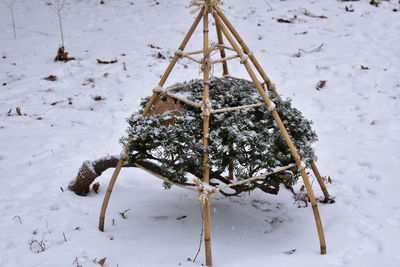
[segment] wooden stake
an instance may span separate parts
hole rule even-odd
[[[333,201],[333,199],[331,199],[328,191],[320,173],[315,162],[314,161],[310,161],[312,162],[309,162],[313,172],[315,176],[316,177],[322,191],[324,195],[324,203],[328,203]]]
[[[299,155],[279,115],[275,108],[272,112],[272,115],[278,126],[282,134],[285,141],[290,149],[291,153],[295,160],[298,167],[309,196],[315,219],[320,243],[321,254],[326,254],[326,247],[325,238],[323,230],[319,212],[314,194],[307,174],[304,167],[302,169],[302,163]],[[271,106],[272,103],[267,94],[258,80],[256,76],[244,54],[236,43],[233,39],[230,34],[221,20],[219,16],[218,8],[214,6],[214,8],[218,13],[213,13],[216,23],[218,23],[220,28],[229,42],[238,54],[242,61],[253,82],[258,90],[263,99],[268,106]]]
[[[241,46],[245,54],[247,54],[262,77],[267,86],[267,88],[271,91],[277,96],[278,96],[278,92],[277,92],[275,87],[268,76],[263,69],[255,56],[251,53],[249,54],[250,50],[239,34],[222,11],[218,6],[214,6],[214,8],[218,14],[218,15],[222,20],[230,31]]]
[[[100,214],[99,225],[99,230],[103,232],[104,230],[105,215],[109,200],[115,183],[121,169],[124,161],[123,157],[122,156],[119,160],[117,165],[114,171],[111,179],[108,186],[103,202]]]
[[[99,230],[104,231],[105,216],[108,204],[112,191],[121,169],[124,161],[123,157],[121,157],[114,171],[106,192],[105,195],[100,213],[99,224]],[[178,49],[183,51],[200,21],[203,17],[204,12],[204,8],[202,8],[199,13],[194,22],[187,33]],[[159,86],[162,87],[165,83],[177,61],[179,57],[176,54],[170,63],[159,82]],[[153,93],[150,99],[147,103],[145,108],[141,116],[146,116],[149,112],[151,108],[157,97],[157,93]],[[130,142],[124,148],[125,152],[126,152]]]
[[[210,182],[209,176],[211,171],[207,165],[209,160],[209,154],[207,150],[208,144],[209,129],[210,117],[210,111],[207,109],[210,104],[209,95],[209,73],[211,65],[210,64],[209,38],[208,15],[209,10],[204,11],[203,24],[203,38],[204,62],[206,63],[203,71],[204,88],[203,95],[203,110],[202,114],[203,122],[203,144],[204,148],[203,159],[203,182],[208,183]],[[203,207],[204,241],[205,239],[205,250],[206,266],[212,266],[211,236],[210,222],[211,218],[211,206],[210,199],[208,199]],[[208,61],[208,65],[206,62]]]
[[[218,40],[218,44],[223,45],[224,45],[223,38],[223,36],[219,27],[217,23],[215,24],[216,28],[216,31]],[[226,60],[224,63],[224,61],[222,62],[223,70],[223,74],[224,76],[229,75],[228,66]],[[226,57],[225,49],[221,48],[223,49],[220,49],[220,55],[223,60]]]

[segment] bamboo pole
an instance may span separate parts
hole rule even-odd
[[[121,169],[124,161],[125,161],[124,157],[121,157],[114,171],[108,186],[102,205],[100,213],[99,224],[99,230],[104,232],[104,226],[106,210],[107,210],[108,204],[112,191]],[[202,8],[199,13],[194,22],[185,36],[182,42],[179,47],[179,50],[183,51],[203,16],[204,8]],[[178,55],[175,55],[163,75],[159,82],[159,86],[162,87],[165,83],[172,70],[176,63],[179,57]],[[149,112],[153,104],[157,97],[157,93],[153,93],[147,104],[141,116],[146,116]],[[126,153],[130,142],[124,147],[124,152]]]
[[[104,228],[105,216],[106,211],[110,197],[113,188],[120,171],[122,167],[122,165],[124,161],[121,156],[121,158],[119,160],[117,165],[114,171],[111,179],[108,186],[102,205],[99,222],[99,230],[103,232],[104,232]]]
[[[206,63],[203,72],[204,87],[203,98],[203,111],[202,115],[203,121],[203,144],[204,148],[203,159],[203,182],[210,184],[209,174],[210,176],[210,170],[208,166],[209,156],[207,149],[209,143],[208,139],[209,133],[210,113],[206,110],[209,108],[209,87],[210,65]],[[209,197],[203,206],[203,220],[204,230],[205,252],[206,266],[212,266],[211,236],[211,228],[210,224],[211,218],[211,205]],[[210,61],[209,40],[209,27],[208,23],[209,15],[209,10],[204,11],[203,24],[203,38],[204,62]]]
[[[317,204],[309,179],[299,155],[277,111],[273,108],[271,111],[272,115],[278,126],[282,134],[285,141],[290,149],[291,153],[294,158],[299,171],[302,177],[310,199],[313,211],[319,237],[321,254],[326,254],[326,244],[320,216]],[[262,97],[265,102],[269,107],[274,106],[272,102],[269,98],[267,94],[262,87],[244,54],[234,40],[219,17],[220,12],[218,12],[218,7],[213,7],[218,13],[213,13],[216,23],[218,23],[222,31],[229,42],[236,51],[242,60],[242,64],[243,63],[252,80]]]
[[[243,40],[237,31],[222,11],[218,6],[214,6],[214,8],[218,14],[218,15],[222,20],[238,42],[241,46],[245,54],[247,54],[262,77],[267,86],[267,88],[271,91],[278,97],[278,93],[275,86],[267,75],[255,56],[251,53],[249,48]]]
[[[264,101],[263,103],[259,103],[248,105],[234,107],[219,109],[215,110],[211,110],[211,114],[227,112],[235,111],[245,109],[257,107],[264,106],[266,105]]]
[[[315,176],[316,177],[322,191],[324,195],[324,199],[323,201],[324,203],[328,203],[333,201],[333,199],[331,199],[328,191],[320,173],[315,162],[313,161],[309,161],[310,165]]]
[[[224,43],[222,34],[220,28],[219,30],[219,26],[216,22],[215,27],[216,25],[216,31],[218,40],[218,44],[222,46],[224,46]],[[229,75],[228,66],[227,62],[222,62],[223,70],[223,74],[224,76]],[[223,60],[226,56],[225,50],[226,49],[222,48],[220,50],[220,55]]]
[[[228,60],[231,60],[239,57],[238,55],[234,55],[232,56],[226,57],[219,59],[211,61],[212,64],[222,63],[224,67],[226,65],[223,63],[227,63]],[[225,76],[229,74],[224,74]]]

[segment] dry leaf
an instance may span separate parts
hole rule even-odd
[[[49,81],[56,81],[58,79],[57,76],[53,75],[50,75],[42,79]]]
[[[97,183],[93,184],[92,188],[95,193],[98,194],[99,189],[100,185],[98,181]]]
[[[20,107],[17,107],[16,110],[17,115],[22,116],[22,113]]]
[[[302,185],[300,189],[300,191],[304,191],[305,189],[305,185]]]
[[[354,12],[354,9],[352,5],[348,6],[345,6],[346,13],[347,12]]]
[[[97,262],[97,263],[102,266],[105,264],[107,258],[106,257],[101,259]]]
[[[157,58],[160,59],[166,59],[166,58],[163,54],[162,55],[159,51],[156,55]]]
[[[325,87],[325,86],[327,82],[326,80],[320,80],[317,85],[316,88],[318,90],[319,90]]]
[[[312,13],[305,9],[303,13],[304,13],[304,15],[314,18],[317,18],[326,19],[327,17],[323,15],[316,15]]]
[[[362,65],[361,64],[361,69],[364,70],[369,70],[369,67]]]
[[[92,96],[93,100],[97,101],[101,101],[106,99],[98,95],[97,95],[93,97]]]
[[[99,64],[113,64],[117,62],[119,61],[116,59],[109,61],[102,60],[98,59],[96,59]]]
[[[161,47],[151,44],[148,44],[148,47],[155,49],[161,49]]]
[[[74,57],[70,57],[68,56],[68,52],[65,52],[64,48],[63,46],[58,49],[57,54],[54,60],[55,61],[60,61],[67,62],[71,60],[75,60],[75,58]]]
[[[284,23],[293,23],[297,18],[297,17],[295,14],[292,18],[288,19],[279,18],[278,17],[277,22]]]

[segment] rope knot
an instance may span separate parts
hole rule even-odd
[[[300,172],[306,169],[306,164],[302,161],[301,161],[298,167],[298,172]]]
[[[273,112],[276,108],[276,107],[275,103],[271,100],[270,99],[270,103],[268,107],[268,111]]]
[[[180,58],[184,57],[182,56],[184,55],[182,50],[176,50],[174,54]]]
[[[215,187],[203,182],[198,178],[194,178],[193,181],[197,187],[199,194],[196,198],[197,201],[204,206],[209,200],[210,195],[214,193],[219,193],[219,189],[216,187]]]
[[[203,103],[201,109],[202,110],[201,117],[204,118],[204,116],[210,116],[212,108],[211,101],[207,98]]]
[[[214,6],[223,5],[223,1],[221,0],[191,0],[189,7],[193,7],[193,6],[197,7],[195,9],[191,11],[191,13],[195,13],[201,9],[202,9],[203,7],[205,12],[210,9],[214,7]]]
[[[153,89],[153,93],[163,93],[163,90],[161,86],[159,85]]]

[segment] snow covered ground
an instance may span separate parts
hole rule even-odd
[[[13,39],[10,10],[0,1],[0,267],[57,266],[100,266],[94,262],[106,257],[105,266],[200,266],[204,262],[203,249],[195,263],[186,259],[193,259],[198,247],[201,228],[201,211],[193,193],[177,189],[163,190],[160,181],[138,170],[123,170],[114,189],[107,214],[105,233],[97,230],[99,212],[111,170],[101,175],[99,194],[92,193],[85,197],[78,196],[65,189],[68,183],[76,174],[83,161],[121,151],[118,141],[127,127],[125,120],[138,106],[141,97],[149,95],[194,18],[188,1],[156,1],[152,0],[110,1],[68,0],[62,12],[66,50],[78,60],[65,63],[53,62],[60,40],[57,15],[42,1],[17,1],[14,7],[17,39]],[[319,205],[327,240],[328,255],[319,255],[319,245],[311,208],[298,208],[289,192],[282,188],[277,197],[257,192],[237,198],[212,197],[212,240],[214,265],[222,267],[247,266],[400,266],[400,16],[398,0],[385,1],[378,7],[369,4],[369,0],[350,2],[313,0],[299,1],[226,0],[223,9],[256,55],[282,95],[292,98],[295,106],[313,121],[320,140],[316,146],[321,173],[333,177],[328,189],[337,201],[332,205]],[[202,77],[198,66],[184,60],[178,64],[167,83]],[[230,72],[236,76],[247,77],[241,64],[230,64]],[[201,48],[201,31],[197,31],[187,50]],[[109,60],[118,59],[116,64],[100,65],[95,59]],[[277,18],[289,19],[295,17],[293,23],[278,23]],[[316,83],[326,79],[326,86],[316,91]],[[315,180],[313,186],[318,197],[322,195]],[[50,75],[57,75],[57,81],[43,80]],[[129,209],[124,220],[119,213]],[[328,18],[313,18],[310,13]],[[157,53],[164,55],[167,59],[157,58]],[[103,100],[95,101],[97,95]],[[296,249],[292,254],[284,253]]]

